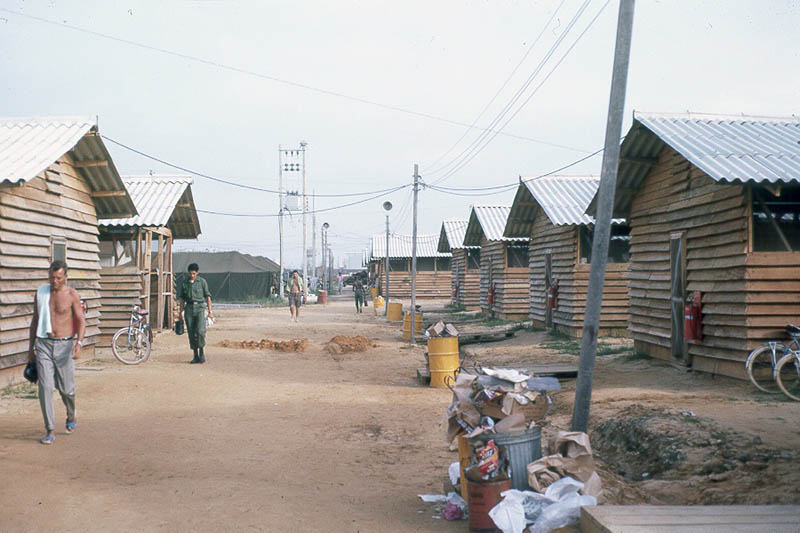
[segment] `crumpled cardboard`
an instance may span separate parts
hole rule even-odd
[[[595,470],[589,438],[585,433],[560,431],[552,443],[551,448],[554,453],[527,465],[528,482],[532,489],[538,492],[542,492],[550,485],[563,477],[570,476],[584,483],[583,494],[590,495],[599,498],[602,491],[601,481]]]
[[[446,418],[448,422],[447,442],[450,443],[458,435],[463,432],[468,432],[478,426],[480,422],[481,414],[476,408],[471,399],[472,391],[473,393],[472,384],[477,376],[465,373],[461,373],[456,377],[456,382],[453,388],[455,399],[446,412]]]

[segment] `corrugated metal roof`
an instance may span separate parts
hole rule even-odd
[[[511,206],[505,205],[473,205],[471,208],[469,222],[465,233],[464,246],[480,246],[483,236],[489,241],[518,241],[527,242],[528,238],[508,238],[503,236],[506,224],[511,208]]]
[[[389,258],[411,258],[413,238],[411,235],[405,235],[390,233],[389,244]],[[441,253],[437,249],[439,235],[417,235],[417,257],[452,257],[452,253]],[[386,233],[372,236],[370,260],[385,258],[386,240]]]
[[[184,175],[171,176],[159,175],[146,176],[124,176],[123,182],[135,204],[139,214],[133,217],[110,219],[102,222],[100,226],[106,228],[124,228],[144,226],[166,226],[171,230],[175,239],[195,239],[200,233],[200,226],[191,191],[192,177]]]
[[[593,224],[595,219],[586,213],[586,208],[594,197],[599,186],[600,178],[595,176],[547,176],[534,178],[522,178],[510,212],[504,235],[508,237],[531,236],[534,220],[539,209],[543,209],[550,222],[555,226]],[[612,224],[625,224],[625,219],[613,219]]]
[[[459,219],[443,220],[438,243],[438,252],[449,253],[454,249],[469,248],[471,247],[465,247],[463,243],[468,221]]]
[[[621,146],[614,215],[627,216],[632,198],[644,178],[648,174],[663,146],[667,144],[714,180],[724,182],[800,182],[800,117],[772,118],[749,116],[726,116],[690,113],[682,114],[670,114],[634,112],[633,123]],[[594,201],[588,210],[594,212]]]
[[[19,185],[34,178],[68,152],[76,164],[77,171],[85,179],[94,193],[125,193],[121,194],[97,195],[93,197],[98,218],[105,218],[136,215],[136,210],[100,137],[95,119],[84,117],[39,117],[35,118],[0,118],[0,183]],[[94,166],[80,165],[80,163],[101,163]]]

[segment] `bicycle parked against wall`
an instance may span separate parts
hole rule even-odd
[[[122,328],[115,333],[112,340],[112,351],[117,360],[126,365],[135,365],[145,361],[149,358],[151,351],[153,337],[151,327],[147,320],[149,312],[143,309],[138,305],[135,305],[132,310],[128,326]]]
[[[773,375],[775,382],[784,394],[793,400],[800,401],[800,349],[793,349],[777,361]]]
[[[789,371],[791,367],[790,362],[793,354],[800,351],[800,328],[790,324],[786,326],[786,332],[791,337],[791,342],[779,341],[767,341],[752,351],[748,356],[745,363],[747,374],[752,383],[760,390],[775,394],[781,392],[782,388],[777,379],[777,368],[780,361],[788,357],[787,362],[784,363],[785,372]],[[786,376],[787,385],[792,376]],[[783,390],[788,396],[792,397],[792,395]]]

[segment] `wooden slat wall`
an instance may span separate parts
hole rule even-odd
[[[50,236],[63,237],[67,242],[67,257],[69,284],[77,290],[87,306],[87,325],[84,351],[93,349],[100,331],[99,256],[97,218],[89,187],[74,167],[69,156],[65,155],[40,175],[22,185],[4,184],[0,189],[0,369],[22,364],[27,360],[29,329],[36,287],[47,282],[51,251]]]
[[[529,313],[530,274],[528,268],[506,268],[506,243],[502,241],[487,241],[483,239],[481,249],[480,298],[481,310],[485,313],[493,313],[497,318],[508,319],[519,319],[527,317]],[[491,281],[496,287],[494,304],[490,310],[488,304],[488,292],[490,284],[490,278],[489,271],[491,265]]]
[[[416,298],[450,299],[452,293],[450,288],[451,280],[451,271],[446,269],[441,271],[418,271],[416,279]],[[394,298],[409,299],[411,295],[411,272],[401,272],[389,270],[389,280],[390,300]],[[385,280],[385,275],[383,269],[383,262],[379,262],[377,267],[378,279],[378,286],[382,288]]]
[[[109,347],[114,334],[118,329],[128,325],[131,311],[134,305],[141,304],[140,296],[142,291],[140,270],[134,265],[126,265],[115,267],[108,267],[101,269],[100,274],[101,315],[100,332],[98,347]]]
[[[455,249],[453,252],[452,272],[454,277],[456,272],[456,266],[458,266],[458,276],[459,290],[456,303],[468,310],[480,310],[480,269],[471,269],[467,270],[467,253],[466,249]]]
[[[530,315],[536,325],[544,325],[546,300],[545,277],[545,256],[548,250],[551,254],[552,277],[559,280],[557,307],[553,312],[553,323],[556,329],[573,337],[581,337],[585,313],[590,265],[578,263],[579,226],[554,226],[544,212],[540,210],[537,214],[532,229],[529,259],[531,280],[530,289]],[[628,312],[627,279],[629,263],[607,263],[599,328],[599,336],[627,336],[629,316]]]
[[[703,341],[688,344],[688,353],[695,368],[743,378],[743,362],[748,352],[766,337],[782,330],[786,323],[785,316],[771,314],[759,305],[788,301],[796,305],[800,291],[800,262],[794,253],[786,268],[763,267],[755,263],[768,254],[754,254],[751,263],[747,255],[749,196],[743,185],[715,182],[669,147],[665,147],[659,156],[659,162],[645,179],[633,200],[630,214],[632,254],[630,281],[631,334],[638,349],[653,356],[671,360],[670,321],[670,233],[684,231],[686,238],[687,291],[700,290],[703,294]],[[762,313],[759,319],[749,314],[758,309]]]

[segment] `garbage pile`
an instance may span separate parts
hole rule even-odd
[[[516,369],[475,367],[470,371],[463,369],[458,373],[452,390],[454,394],[453,401],[445,414],[448,422],[447,437],[448,444],[461,434],[470,440],[483,434],[490,435],[497,433],[528,429],[542,423],[552,403],[550,392],[560,390],[560,385],[557,379],[552,377],[535,377]]]
[[[426,338],[449,337],[458,337],[459,333],[453,324],[448,323],[446,324],[441,320],[428,327],[425,331]]]

